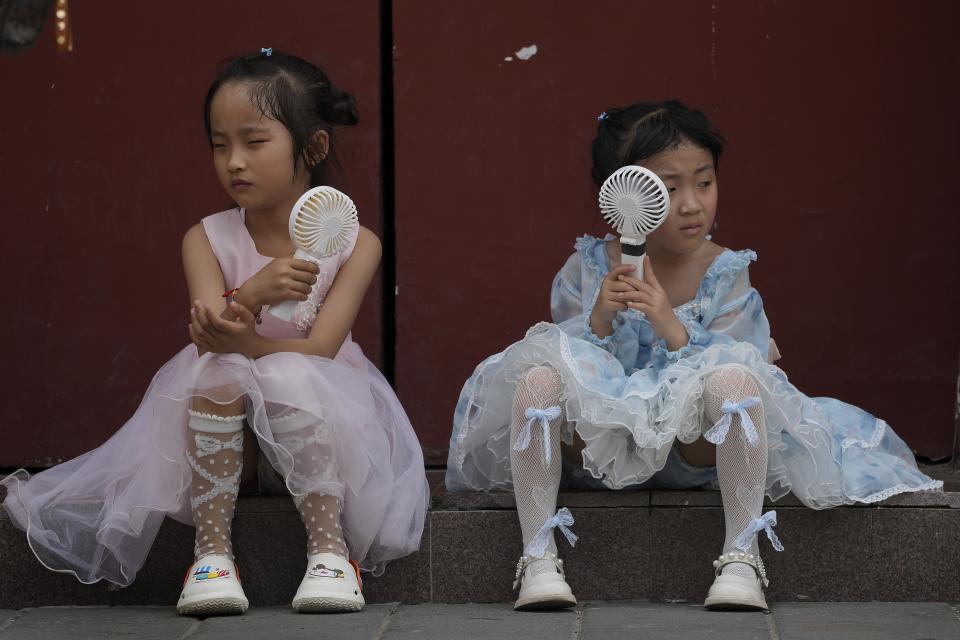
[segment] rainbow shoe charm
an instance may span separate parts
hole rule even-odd
[[[177,612],[181,615],[198,615],[202,616],[234,614],[243,613],[248,607],[248,601],[240,584],[235,563],[228,557],[221,555],[208,555],[198,560],[188,569],[181,594],[177,604]]]
[[[348,612],[361,610],[365,603],[362,593],[360,575],[356,564],[337,555],[329,553],[309,555],[306,573],[293,600],[292,605],[295,610],[302,613],[313,612]]]

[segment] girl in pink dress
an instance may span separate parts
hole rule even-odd
[[[297,57],[267,49],[227,62],[208,92],[203,113],[219,181],[239,206],[207,217],[187,232],[181,249],[191,300],[189,331],[192,342],[158,371],[136,413],[107,443],[79,457],[31,477],[22,470],[0,481],[7,487],[6,509],[14,523],[26,531],[31,548],[45,567],[73,573],[84,584],[104,580],[123,586],[133,583],[165,516],[196,526],[195,563],[188,571],[177,609],[184,615],[234,613],[248,608],[231,549],[231,525],[240,479],[255,468],[257,447],[283,481],[299,510],[308,534],[307,567],[292,607],[300,611],[359,610],[364,604],[357,570],[380,572],[388,561],[418,550],[429,498],[421,450],[408,419],[388,383],[351,338],[350,331],[380,258],[380,244],[373,232],[361,227],[340,253],[314,262],[295,259],[287,228],[288,213],[303,191],[321,183],[331,157],[335,126],[358,123],[354,98],[334,86],[319,68]],[[286,323],[263,311],[285,300],[299,300],[293,319]]]

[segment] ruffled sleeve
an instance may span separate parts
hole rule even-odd
[[[704,277],[700,290],[701,312],[698,317],[681,317],[689,338],[687,344],[671,352],[663,339],[657,339],[653,346],[653,360],[656,367],[660,368],[702,351],[713,344],[734,344],[742,341],[756,347],[764,359],[768,359],[770,344],[770,330],[760,295],[751,285],[748,271],[749,263],[756,260],[756,253],[747,250],[735,252],[726,252],[713,264]]]
[[[570,257],[554,279],[551,296],[551,312],[553,320],[567,334],[587,341],[606,350],[618,359],[627,370],[635,368],[639,347],[637,334],[623,313],[618,314],[613,322],[613,333],[603,338],[597,337],[590,325],[590,317],[596,302],[605,273],[598,261],[605,249],[605,240],[587,236],[578,239],[575,245],[577,251]]]

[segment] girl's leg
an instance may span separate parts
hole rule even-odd
[[[248,604],[238,580],[232,549],[231,528],[243,465],[243,427],[245,415],[242,398],[223,406],[198,396],[189,412],[187,461],[193,471],[190,490],[191,509],[196,530],[194,550],[195,562],[188,572],[177,610],[183,615],[203,615],[243,612]]]
[[[242,399],[226,405],[219,405],[204,398],[197,398],[188,420],[189,436],[187,459],[193,471],[191,486],[191,507],[196,528],[195,559],[199,559],[206,555],[215,554],[233,558],[231,534],[232,523],[243,465],[243,421],[245,417]]]
[[[729,367],[718,371],[706,379],[703,395],[705,418],[714,426],[705,433],[704,438],[716,445],[716,466],[724,510],[726,529],[721,558],[715,564],[718,576],[707,600],[707,607],[719,608],[752,606],[758,608],[766,608],[759,582],[765,582],[765,573],[758,549],[757,531],[765,529],[765,521],[760,518],[764,499],[768,451],[763,409],[758,385],[750,372],[738,367]],[[772,530],[766,529],[774,541]]]
[[[568,510],[555,511],[561,472],[560,426],[565,419],[561,402],[562,382],[558,373],[553,368],[541,366],[530,369],[524,373],[516,389],[511,428],[511,464],[514,488],[524,547],[516,577],[522,587],[515,608],[559,608],[576,605],[576,601],[564,579],[561,561],[557,560],[557,549],[552,530],[559,526],[572,544],[577,538],[566,528],[574,523]]]
[[[294,493],[293,500],[300,514],[307,533],[307,572],[292,605],[299,611],[355,611],[361,609],[364,604],[355,567],[349,561],[349,552],[341,522],[342,497],[344,489],[340,479],[329,427],[314,416],[292,409],[275,407],[270,418],[271,428],[277,440],[293,457],[293,467],[290,473],[290,483]]]

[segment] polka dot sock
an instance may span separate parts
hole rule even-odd
[[[334,553],[344,558],[349,559],[340,520],[340,503],[336,497],[327,495],[312,494],[305,496],[294,496],[294,502],[298,509],[306,529],[308,538],[307,545],[308,556],[320,553]]]
[[[193,471],[190,490],[191,506],[196,531],[195,546],[195,560],[212,553],[232,558],[231,528],[242,469],[243,435],[242,431],[244,415],[224,417],[198,413],[191,410],[188,422],[191,448],[186,452],[187,460]]]

